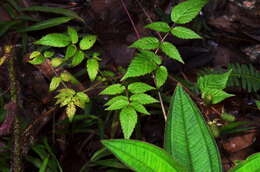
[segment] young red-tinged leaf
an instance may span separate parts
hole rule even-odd
[[[157,31],[162,32],[169,32],[170,30],[170,26],[165,22],[154,22],[152,23],[151,23],[145,26],[145,28],[146,28]]]
[[[70,36],[72,43],[75,44],[78,42],[78,34],[76,30],[72,27],[68,27],[67,31],[69,36]]]
[[[201,39],[200,35],[199,35],[190,29],[185,27],[179,26],[175,27],[171,30],[171,32],[172,34],[177,37],[183,39]]]
[[[125,106],[127,107],[124,107],[121,111],[119,116],[120,120],[121,127],[124,135],[124,138],[129,139],[131,136],[133,132],[137,122],[137,114],[134,108],[130,106]]]
[[[130,97],[130,100],[133,101],[139,102],[141,104],[148,104],[160,102],[151,96],[147,94],[142,93],[144,94],[135,94]]]
[[[84,59],[85,55],[83,51],[79,50],[78,50],[72,59],[71,65],[73,66],[71,67],[74,67],[80,64]]]
[[[108,149],[120,160],[134,171],[139,172],[185,172],[186,170],[169,154],[164,150],[154,145],[148,143],[135,140],[119,139],[117,140],[104,140],[103,139],[102,144]]]
[[[114,95],[123,93],[126,88],[124,88],[126,87],[120,84],[114,84],[112,85],[111,85],[104,89],[100,94],[101,95]]]
[[[59,77],[53,77],[50,84],[49,89],[49,91],[53,91],[59,86],[61,82],[61,78]]]
[[[148,92],[146,91],[154,90],[155,88],[145,83],[141,82],[135,82],[128,85],[128,90],[132,93],[134,94]]]
[[[84,36],[80,42],[79,45],[81,50],[87,50],[91,48],[93,46],[97,39],[97,36],[95,35],[86,35],[88,36]]]
[[[166,67],[164,66],[160,66],[156,71],[155,75],[155,79],[156,87],[159,88],[165,83],[168,77],[168,72]]]
[[[50,33],[52,34],[47,34],[47,35],[43,37],[39,40],[35,42],[33,43],[35,44],[42,45],[54,47],[65,47],[70,44],[70,39],[67,35],[59,33]]]
[[[88,59],[87,62],[87,70],[89,77],[91,81],[94,81],[98,73],[99,67],[99,61],[98,63],[97,59],[91,58],[93,59]]]
[[[147,50],[150,50],[158,48],[160,43],[158,39],[154,37],[144,37],[140,39],[139,39],[130,45],[129,48],[135,48]]]
[[[184,63],[180,54],[178,50],[172,43],[168,42],[163,42],[160,47],[160,48],[165,54],[171,58],[176,60],[182,63]]]

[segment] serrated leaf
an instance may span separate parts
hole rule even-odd
[[[130,106],[127,106],[125,107],[121,110],[119,115],[121,127],[123,132],[124,138],[129,139],[131,137],[132,133],[133,132],[137,122],[137,114],[134,108]]]
[[[67,31],[69,36],[70,36],[70,38],[73,44],[76,44],[78,41],[78,34],[76,30],[72,27],[68,27]]]
[[[72,103],[68,104],[68,106],[66,108],[66,113],[69,119],[69,121],[72,121],[74,116],[76,112],[76,106]]]
[[[233,94],[225,93],[227,92],[217,89],[207,88],[203,90],[202,94],[202,98],[205,99],[206,97],[206,99],[210,98],[211,99],[206,101],[209,101],[209,103],[214,104],[216,104],[226,99],[227,98],[234,96]]]
[[[79,50],[77,50],[77,51],[73,57],[72,59],[71,66],[74,67],[80,64],[84,59],[85,55],[83,51]]]
[[[174,45],[169,42],[163,42],[160,46],[160,48],[165,54],[171,58],[176,60],[182,63],[184,63],[180,54],[178,50]]]
[[[111,110],[109,111],[113,110],[117,110],[121,109],[125,107],[129,104],[129,101],[127,100],[120,99],[122,100],[119,100],[113,103],[107,108],[104,110]]]
[[[180,3],[173,8],[171,12],[171,20],[176,23],[179,24],[183,24],[187,23],[191,21],[198,15],[202,8],[207,2],[206,0],[190,0]]]
[[[157,88],[160,88],[166,81],[168,77],[168,72],[166,67],[165,66],[161,66],[156,70],[155,77],[155,83]]]
[[[77,47],[74,45],[71,45],[67,46],[65,54],[65,59],[69,59],[69,58],[74,56],[77,51]]]
[[[91,48],[93,46],[97,39],[97,36],[95,35],[87,35],[83,37],[79,44],[81,50],[87,50]]]
[[[104,91],[100,92],[100,95],[114,95],[123,93],[125,89],[125,86],[124,86],[120,84],[115,84],[111,85],[103,90]]]
[[[211,74],[199,77],[198,81],[197,82],[198,87],[199,87],[202,92],[207,88],[215,89],[219,89],[221,90],[225,88],[230,75],[232,71],[233,70],[229,70],[228,72],[221,74]]]
[[[42,6],[32,6],[27,8],[23,8],[20,10],[25,11],[36,11],[50,13],[60,14],[64,15],[68,17],[72,17],[77,19],[83,22],[85,21],[74,12],[74,11],[62,8],[57,8]]]
[[[118,139],[116,140],[103,140],[101,141],[104,146],[108,149],[120,160],[134,171],[139,172],[183,172],[185,171],[183,167],[172,158],[167,152],[160,148],[151,144],[135,140],[128,140]]]
[[[48,20],[42,21],[34,25],[30,26],[28,26],[19,30],[16,31],[18,32],[25,32],[34,31],[41,30],[56,26],[67,22],[71,20],[73,18],[69,17],[56,17],[58,18],[53,18]]]
[[[75,96],[75,97],[79,98],[82,102],[86,103],[89,102],[89,98],[87,94],[83,92],[77,92]]]
[[[147,50],[150,50],[158,48],[160,43],[158,39],[154,37],[144,37],[140,39],[139,39],[130,45],[129,48],[135,48]]]
[[[59,86],[61,82],[61,78],[59,77],[53,77],[50,84],[49,89],[49,91],[53,91]]]
[[[162,32],[169,32],[170,30],[170,25],[169,27],[168,23],[164,22],[154,22],[152,23],[151,23],[145,26],[145,28],[146,28],[157,31]]]
[[[245,160],[241,162],[229,171],[230,172],[258,172],[260,169],[260,165],[259,167],[260,161],[260,153],[256,153],[250,156]]]
[[[141,82],[135,82],[128,85],[128,90],[132,93],[134,94],[148,92],[146,91],[154,90],[155,88],[145,83]]]
[[[94,81],[98,73],[99,67],[99,61],[98,63],[97,59],[91,58],[93,59],[88,59],[87,62],[87,70],[89,77],[91,81]]]
[[[108,101],[105,105],[106,106],[112,105],[114,103],[118,101],[123,100],[128,101],[128,97],[124,96],[120,96],[122,95],[114,97]]]
[[[162,58],[161,60],[160,56],[156,55],[154,52],[146,50],[140,50],[140,54],[139,52],[137,56],[140,55],[141,56],[145,56],[145,57],[150,59],[156,63],[156,64],[160,65],[162,62]]]
[[[34,65],[42,64],[45,60],[45,57],[40,55],[41,56],[36,57],[29,61],[29,63],[33,64]]]
[[[151,115],[150,114],[142,104],[138,102],[133,101],[133,102],[130,103],[130,107],[131,105],[137,112],[142,113],[147,115]]]
[[[147,94],[142,93],[144,94],[135,94],[130,97],[130,100],[133,101],[139,102],[141,104],[148,104],[160,102],[151,96]]]
[[[128,68],[126,73],[121,80],[124,80],[131,77],[136,77],[145,75],[150,73],[156,69],[157,68],[157,64],[153,60],[148,57],[144,56],[144,55],[139,53],[131,62]]]
[[[70,81],[71,83],[76,85],[80,83],[79,82],[73,75],[68,72],[62,72],[60,76],[62,80],[66,82]]]
[[[32,59],[41,55],[41,52],[37,51],[34,51],[30,54],[29,59]]]
[[[175,27],[171,30],[171,32],[172,34],[177,37],[183,39],[201,39],[200,35],[199,35],[190,29],[185,27],[179,26]]]
[[[43,37],[39,40],[35,42],[33,43],[35,44],[42,45],[54,47],[65,47],[70,44],[70,39],[67,35],[59,33],[50,33],[52,34],[47,34],[47,35]]]
[[[201,172],[201,170],[205,171],[216,172],[221,172],[222,170],[220,157],[216,143],[207,126],[203,119],[201,114],[198,108],[191,99],[185,91],[178,85],[175,90],[174,94],[172,98],[167,121],[166,123],[165,138],[165,148],[177,161],[182,162],[185,167],[187,167],[188,171]]]

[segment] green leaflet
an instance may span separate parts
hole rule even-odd
[[[71,45],[67,46],[65,54],[65,59],[69,59],[70,57],[74,56],[77,51],[77,47],[74,45]]]
[[[120,112],[119,116],[121,127],[123,132],[124,138],[129,139],[131,136],[133,132],[137,122],[137,114],[134,108],[130,106],[125,106]]]
[[[155,88],[145,83],[141,82],[135,82],[128,85],[128,90],[132,93],[134,94],[148,92],[146,91],[154,90]]]
[[[47,34],[47,35],[43,37],[39,40],[33,43],[35,44],[48,46],[55,47],[65,47],[70,44],[71,40],[70,39],[67,35],[59,33],[50,33],[52,34]]]
[[[141,104],[148,104],[160,102],[151,96],[147,94],[142,93],[140,94],[135,94],[130,97],[130,100],[133,101],[139,102]]]
[[[53,91],[59,86],[61,82],[61,78],[59,77],[53,77],[50,84],[49,89],[49,91]]]
[[[260,170],[260,153],[255,153],[257,154],[254,154],[249,157],[244,161],[243,161],[236,166],[228,172],[259,172]]]
[[[114,84],[112,85],[111,85],[103,90],[104,91],[100,92],[100,95],[114,95],[123,93],[126,88],[124,88],[126,87],[120,84]]]
[[[120,96],[122,95],[118,96],[117,96],[110,99],[105,105],[106,106],[112,105],[114,103],[120,100],[123,100],[128,101],[128,97],[124,96]]]
[[[68,27],[67,31],[69,36],[70,36],[72,43],[75,44],[78,42],[78,35],[77,31],[73,28],[72,27]]]
[[[151,23],[145,26],[145,28],[151,29],[156,31],[163,32],[169,32],[170,30],[170,25],[169,27],[168,23],[164,22],[154,22],[152,23]]]
[[[73,121],[72,120],[76,112],[76,105],[75,107],[74,103],[69,103],[67,107],[66,108],[66,113],[69,119],[69,121]]]
[[[91,81],[94,81],[98,73],[99,68],[99,64],[97,60],[98,59],[93,58],[92,59],[88,59],[87,62],[87,70],[89,77]]]
[[[207,88],[203,90],[202,94],[202,98],[207,101],[208,104],[216,104],[226,99],[227,98],[234,96],[233,94],[226,93],[225,91],[217,89],[215,89]]]
[[[75,54],[73,58],[72,59],[71,65],[74,67],[80,64],[84,59],[85,55],[83,51],[79,50],[75,53]]]
[[[148,115],[150,115],[150,114],[142,104],[138,102],[136,102],[134,101],[129,104],[138,112]]]
[[[159,47],[159,40],[155,37],[144,37],[140,39],[139,39],[130,45],[129,48],[136,48],[146,50],[150,50],[155,49]]]
[[[34,25],[20,29],[21,30],[17,30],[17,32],[25,32],[34,31],[41,30],[52,27],[65,23],[73,19],[70,17],[56,17],[58,18],[53,18],[48,20],[42,21]]]
[[[87,50],[91,48],[93,46],[97,39],[97,36],[95,35],[87,35],[83,37],[79,44],[81,50]]]
[[[171,58],[176,60],[182,63],[184,63],[180,54],[178,50],[174,45],[169,42],[163,42],[160,46],[160,48],[165,54]]]
[[[126,100],[120,99],[122,100],[119,100],[113,103],[107,108],[104,110],[117,110],[121,109],[125,107],[130,103],[128,102],[130,101]]]
[[[125,164],[135,171],[138,172],[181,172],[185,171],[182,166],[178,163],[166,152],[162,149],[156,146],[144,142],[132,140],[127,140],[119,139],[117,140],[103,140],[102,143],[106,148],[110,150],[113,154]]]
[[[183,39],[201,39],[201,37],[196,33],[190,29],[185,27],[179,26],[175,27],[171,30],[171,32],[172,34],[177,37]]]
[[[160,66],[156,71],[155,75],[155,79],[156,87],[159,88],[165,83],[168,77],[168,72],[166,67],[164,66]]]
[[[185,92],[179,84],[175,90],[174,94],[172,98],[167,121],[166,125],[165,140],[165,148],[169,153],[186,167],[188,168],[188,171],[201,172],[221,172],[222,170],[220,156],[214,139],[211,134],[207,125],[204,121],[199,110],[188,95]]]

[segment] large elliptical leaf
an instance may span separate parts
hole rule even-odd
[[[221,172],[222,170],[220,157],[217,146],[214,139],[211,134],[207,125],[204,121],[198,108],[184,90],[178,85],[175,90],[174,94],[172,98],[167,121],[166,125],[165,140],[165,148],[169,153],[186,167],[188,168],[188,171],[201,172]]]
[[[243,161],[236,166],[228,172],[256,172],[260,171],[260,165],[259,167],[260,161],[260,153],[255,153],[257,154],[254,154],[249,157],[244,161]]]
[[[106,148],[110,150],[113,154],[125,164],[135,171],[138,172],[183,172],[185,171],[183,167],[172,158],[167,152],[160,148],[151,144],[139,141],[118,139],[119,140],[103,140],[102,143]]]

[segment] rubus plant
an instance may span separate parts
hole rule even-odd
[[[86,58],[86,70],[91,81],[95,80],[98,74],[99,68],[99,61],[101,60],[99,57],[99,53],[87,51],[93,46],[96,41],[97,37],[94,35],[85,35],[80,39],[76,30],[72,27],[68,27],[67,32],[65,33],[54,33],[48,34],[44,36],[40,39],[34,42],[34,44],[43,46],[47,46],[53,48],[61,48],[65,49],[64,55],[57,56],[57,51],[50,49],[45,50],[44,52],[36,51],[32,52],[29,57],[29,63],[36,65],[42,64],[48,59],[50,62],[52,67],[55,68],[62,66],[63,67],[74,67],[80,65]],[[80,91],[76,91],[66,85],[66,81],[72,84],[78,84],[79,82],[73,75],[66,71],[63,71],[52,78],[49,87],[49,91],[54,91],[62,84],[63,88],[60,88],[57,95],[54,97],[57,99],[56,104],[60,104],[60,107],[66,106],[66,112],[69,119],[72,120],[76,112],[76,107],[84,109],[85,104],[89,102],[89,96],[84,92]]]

